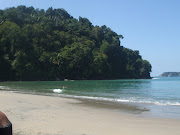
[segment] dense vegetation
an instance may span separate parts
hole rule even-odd
[[[93,26],[91,22],[86,18],[79,17],[79,19],[76,19],[71,16],[63,9],[56,9],[50,8],[46,11],[42,9],[34,9],[33,7],[19,6],[17,8],[13,7],[4,10],[0,10],[0,80],[58,80],[66,78],[71,79],[110,79],[133,78],[150,78],[151,66],[149,62],[141,58],[138,51],[131,50],[120,45],[120,39],[124,37],[116,33],[106,26]]]

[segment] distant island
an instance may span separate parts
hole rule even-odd
[[[180,77],[180,72],[165,72],[158,77]]]
[[[63,9],[54,9],[51,7],[46,10],[42,9],[34,9],[33,7],[20,6],[16,7],[8,8],[4,10],[0,10],[0,81],[11,80],[58,80],[71,79],[75,80],[84,79],[150,79],[151,65],[147,60],[143,60],[138,51],[129,49],[122,46],[120,40],[124,38],[123,36],[116,33],[106,26],[94,26],[87,18],[79,17],[79,19],[74,18]]]

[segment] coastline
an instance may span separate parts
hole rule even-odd
[[[171,134],[172,135],[180,134],[179,124],[180,126],[180,120],[173,119],[159,118],[139,117],[135,115],[121,111],[121,109],[115,109],[111,108],[104,104],[104,106],[94,102],[82,101],[74,99],[59,97],[55,97],[38,95],[34,95],[18,93],[4,91],[0,91],[1,98],[0,99],[1,110],[8,116],[13,125],[13,131],[14,135],[111,135],[109,134],[116,135],[122,134],[131,135],[167,135]]]

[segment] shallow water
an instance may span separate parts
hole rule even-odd
[[[56,96],[63,96],[76,98],[85,99],[105,101],[124,103],[139,105],[140,107],[144,107],[149,109],[148,115],[159,116],[171,117],[180,118],[180,77],[174,77],[176,78],[170,77],[172,78],[157,78],[149,79],[145,80],[145,79],[121,80],[95,80],[61,81],[41,81],[19,82],[0,82],[0,89],[7,90],[37,94],[42,94]],[[65,87],[63,90],[63,86]]]

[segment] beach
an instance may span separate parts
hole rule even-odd
[[[179,127],[180,123],[180,119],[160,118],[142,117],[135,115],[131,113],[127,113],[119,108],[114,109],[105,104],[102,105],[95,102],[88,103],[90,102],[75,99],[59,97],[48,96],[27,94],[18,93],[7,91],[0,91],[0,110],[6,114],[13,125],[13,134],[16,135],[180,135],[180,129]]]

